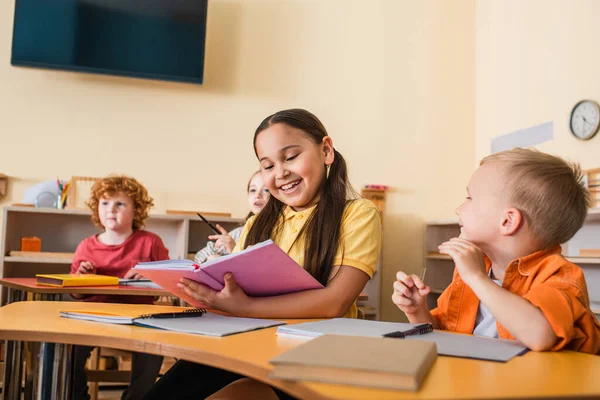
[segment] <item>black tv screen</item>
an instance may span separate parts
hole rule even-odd
[[[11,64],[19,66],[28,66],[158,79],[199,83],[203,83],[207,5],[207,0],[16,0],[15,9]]]

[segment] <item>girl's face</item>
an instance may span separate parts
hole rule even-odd
[[[256,173],[252,178],[249,185],[248,190],[248,200],[250,211],[255,214],[258,214],[263,208],[267,202],[269,197],[269,193],[268,189],[264,185],[263,179],[260,173]]]
[[[310,208],[319,201],[319,190],[326,176],[326,165],[332,165],[334,158],[334,153],[331,138],[327,136],[324,137],[322,143],[316,144],[308,138],[303,131],[281,123],[272,125],[257,135],[255,143],[257,153],[261,167],[261,171],[265,186],[273,196],[296,211],[300,211]]]

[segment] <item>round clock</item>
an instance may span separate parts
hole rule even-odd
[[[573,135],[577,138],[583,140],[591,139],[598,131],[600,126],[600,106],[596,102],[589,100],[584,100],[577,103],[571,111],[570,122],[570,129]]]

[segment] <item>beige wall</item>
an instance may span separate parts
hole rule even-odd
[[[584,168],[600,167],[600,135],[586,142],[577,139],[569,132],[569,117],[572,107],[581,99],[592,99],[600,103],[600,89],[599,78],[600,53],[598,43],[598,17],[600,13],[600,2],[595,0],[504,0],[500,1],[478,0],[476,15],[476,67],[477,71],[476,92],[476,132],[477,140],[476,155],[478,159],[490,153],[490,138],[502,134],[548,121],[554,121],[554,140],[540,145],[539,149],[579,161]]]
[[[155,198],[158,213],[168,208],[231,211],[238,217],[247,213],[244,188],[250,173],[257,167],[251,145],[253,131],[263,117],[282,108],[307,107],[322,119],[340,152],[348,159],[353,184],[382,183],[393,186],[386,212],[382,300],[384,320],[401,319],[401,314],[390,301],[391,283],[398,268],[417,273],[422,265],[422,237],[424,220],[452,216],[473,165],[475,108],[475,0],[383,1],[334,0],[288,1],[210,0],[209,4],[205,84],[200,86],[11,67],[9,63],[14,1],[0,1],[0,86],[1,90],[0,131],[3,138],[0,171],[11,176],[11,190],[1,205],[21,201],[23,189],[36,181],[74,175],[99,176],[111,173],[128,173],[145,183]]]

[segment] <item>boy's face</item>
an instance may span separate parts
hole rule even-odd
[[[126,233],[132,231],[134,216],[134,207],[133,200],[121,192],[111,195],[105,194],[99,203],[98,213],[100,221],[107,231],[113,231],[119,233]]]
[[[498,239],[502,225],[503,216],[506,205],[503,193],[505,185],[502,176],[500,165],[491,161],[479,167],[472,176],[467,188],[467,199],[457,208],[456,212],[459,218],[459,224],[461,228],[461,237],[470,241],[484,249],[487,245],[492,244]]]

